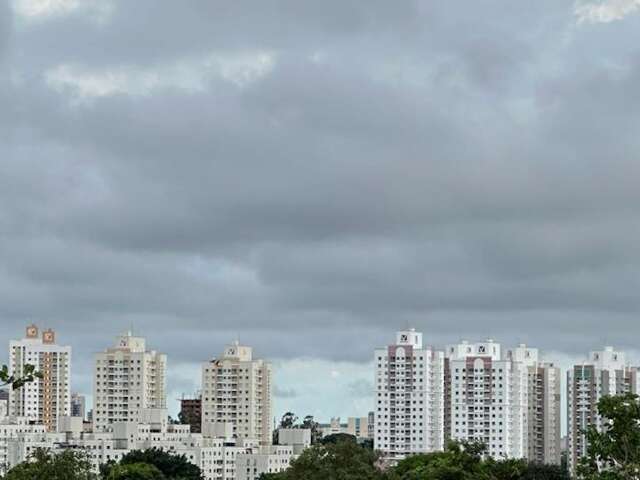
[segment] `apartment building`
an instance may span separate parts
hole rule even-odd
[[[445,389],[449,400],[446,413],[450,439],[481,442],[487,445],[489,455],[495,458],[523,458],[542,463],[560,464],[560,384],[559,369],[551,363],[540,361],[538,349],[528,347],[523,344],[504,352],[500,344],[490,339],[484,342],[470,343],[465,341],[447,347]]]
[[[270,445],[272,441],[272,368],[270,363],[260,359],[254,359],[251,347],[240,345],[238,341],[226,347],[221,356],[206,363],[202,368],[202,423],[229,423],[233,425],[235,439],[256,439],[263,445]]]
[[[32,452],[39,448],[45,448],[55,453],[68,449],[85,451],[88,455],[94,471],[98,472],[100,465],[112,461],[117,462],[130,451],[157,448],[185,456],[189,462],[199,466],[206,480],[236,480],[236,458],[238,454],[255,455],[258,462],[266,452],[255,441],[234,440],[232,425],[204,425],[205,433],[191,433],[189,425],[174,425],[167,422],[168,413],[166,409],[144,409],[139,413],[140,417],[139,422],[116,422],[111,425],[109,431],[97,432],[84,432],[80,417],[66,417],[63,421],[59,432],[47,432],[43,430],[30,430],[23,426],[23,431],[18,431],[14,426],[4,445],[6,464],[10,468],[26,460]],[[280,465],[288,465],[294,450],[292,446],[283,445],[278,452],[272,452],[277,458]],[[275,466],[271,456],[271,462],[267,461],[267,469]],[[0,455],[3,451],[3,444],[0,437]],[[0,423],[0,436],[4,428]],[[253,470],[254,461],[249,462]]]
[[[374,358],[375,368],[375,411],[374,448],[383,452],[386,459],[394,462],[412,454],[435,451],[443,449],[445,440],[444,423],[444,353],[423,345],[423,335],[413,329],[397,332],[395,343],[384,348],[376,349]]]
[[[560,369],[553,363],[539,360],[537,350],[527,348],[524,344],[507,352],[507,357],[513,361],[523,363],[527,370],[527,416],[525,423],[527,430],[527,435],[525,439],[527,451],[526,458],[533,462],[547,464],[560,464],[562,451],[561,438],[561,384]]]
[[[189,424],[193,433],[201,433],[202,411],[202,398],[200,394],[196,396],[191,398],[184,397],[180,399],[180,417],[181,422]]]
[[[587,427],[593,425],[600,429],[602,420],[597,411],[597,403],[604,395],[616,395],[626,393],[633,393],[638,394],[638,368],[630,366],[626,361],[624,352],[616,351],[613,347],[607,346],[601,351],[592,351],[584,363],[573,366],[567,373],[567,442],[569,466],[573,472],[578,462],[587,452],[588,444],[584,431]]]
[[[45,426],[48,431],[55,431],[58,425],[59,418],[70,414],[70,387],[71,347],[57,345],[55,332],[50,329],[40,332],[36,325],[29,325],[26,329],[25,339],[11,341],[9,348],[9,370],[11,375],[22,376],[26,364],[34,365],[42,377],[26,384],[23,388],[10,392],[9,407],[9,415],[17,417],[25,417]]]
[[[92,417],[94,430],[98,432],[110,430],[112,424],[119,422],[131,422],[136,423],[140,421],[140,412],[144,409],[162,409],[166,407],[166,355],[153,350],[147,350],[145,338],[133,336],[130,331],[116,338],[115,345],[95,355],[94,382],[94,405]]]

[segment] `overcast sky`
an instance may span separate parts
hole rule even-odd
[[[409,324],[424,332],[427,343],[439,346],[465,338],[476,340],[491,336],[507,344],[526,342],[567,364],[606,343],[634,352],[639,339],[640,195],[640,0],[308,1],[8,0],[0,2],[0,343],[20,337],[27,322],[57,329],[59,341],[74,347],[73,389],[91,392],[92,353],[111,345],[114,336],[131,327],[169,357],[171,400],[199,388],[200,363],[219,354],[225,344],[237,338],[276,364],[276,414],[289,409],[318,416],[365,414],[371,407],[373,349],[392,341],[395,331]]]

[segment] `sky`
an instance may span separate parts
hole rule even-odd
[[[225,344],[238,339],[275,366],[275,415],[291,410],[323,420],[365,414],[372,406],[373,350],[393,341],[395,331],[411,326],[425,333],[425,343],[439,347],[462,339],[481,340],[490,336],[508,345],[524,342],[541,349],[543,356],[567,366],[606,344],[628,351],[631,359],[639,359],[640,165],[640,0],[435,1],[331,0],[321,1],[6,0],[0,6],[0,345],[21,337],[28,322],[56,329],[60,343],[73,346],[73,389],[90,395],[93,354],[110,346],[118,334],[131,328],[168,357],[170,406],[175,415],[177,399],[199,389],[201,364],[220,354]]]

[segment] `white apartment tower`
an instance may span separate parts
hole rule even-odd
[[[447,346],[445,392],[447,403],[445,418],[450,439],[482,442],[487,446],[489,455],[495,458],[526,458],[532,461],[557,464],[560,460],[560,387],[559,371],[553,364],[539,361],[538,350],[522,345],[503,354],[501,345],[490,339],[484,342],[472,343],[464,341],[460,344]]]
[[[10,360],[9,365],[10,375],[23,376],[24,366],[28,364],[34,365],[37,371],[41,373],[42,377],[10,393],[9,410],[10,415],[20,417],[26,417],[44,425],[48,431],[56,431],[59,419],[70,414],[70,379],[71,347],[57,345],[54,330],[44,330],[40,336],[38,327],[32,324],[26,328],[26,338],[10,342]]]
[[[251,347],[240,345],[237,341],[226,347],[221,357],[210,361],[204,364],[202,370],[202,424],[204,429],[206,423],[233,423],[234,438],[242,439],[255,439],[262,445],[270,445],[272,441],[272,368],[270,363],[260,359],[253,359]]]
[[[574,471],[580,458],[586,455],[588,445],[586,437],[583,432],[589,425],[601,426],[601,419],[597,411],[597,403],[604,395],[616,395],[626,393],[638,393],[638,368],[629,366],[626,362],[624,352],[615,351],[612,347],[607,347],[602,351],[590,352],[588,361],[575,366],[567,372],[567,421],[568,455],[570,471]]]
[[[141,409],[166,409],[166,355],[152,350],[147,351],[144,338],[133,336],[130,331],[118,337],[113,347],[95,355],[93,426],[96,432],[111,430],[111,424],[119,422],[140,422]]]
[[[559,465],[561,461],[561,386],[560,369],[552,363],[539,360],[537,349],[532,349],[521,343],[517,348],[507,351],[507,358],[513,362],[522,364],[527,371],[526,412],[527,417],[524,422],[527,434],[524,440],[526,447],[526,457],[529,461],[542,464],[552,464]]]
[[[444,446],[444,354],[429,347],[423,347],[422,333],[416,332],[413,328],[397,333],[395,343],[384,348],[375,350],[375,407],[374,448],[381,451],[387,460],[396,461],[412,454],[442,450]]]

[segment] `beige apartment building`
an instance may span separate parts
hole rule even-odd
[[[260,359],[254,359],[251,347],[241,345],[237,342],[228,345],[221,356],[204,364],[202,370],[202,428],[208,423],[233,423],[234,437],[240,439],[256,439],[263,445],[270,445],[272,441],[272,368],[270,363]]]
[[[37,326],[29,325],[26,329],[25,339],[10,341],[9,353],[10,357],[9,365],[10,375],[22,376],[25,365],[30,364],[35,366],[37,371],[41,373],[43,377],[26,384],[23,388],[10,392],[9,407],[9,412],[11,416],[27,418],[44,425],[47,431],[56,431],[60,417],[70,415],[70,383],[71,347],[56,345],[56,333],[50,329],[41,332]]]
[[[130,331],[116,338],[115,345],[95,355],[93,424],[95,432],[110,430],[112,424],[119,422],[140,422],[141,411],[145,409],[166,409],[166,370],[167,356],[154,350],[147,350],[145,338],[134,336]]]

